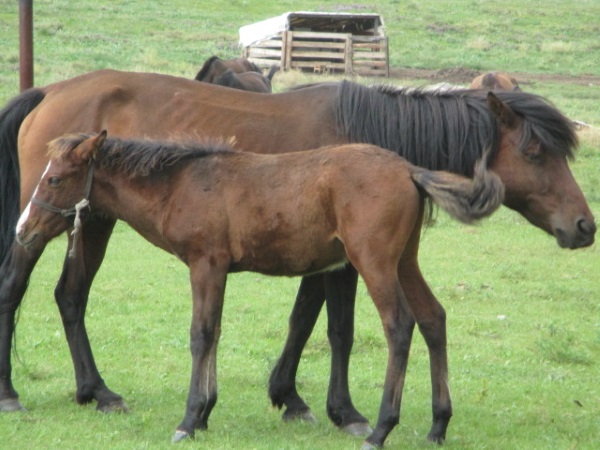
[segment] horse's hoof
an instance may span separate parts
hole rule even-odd
[[[445,436],[438,436],[430,434],[427,437],[428,441],[441,445],[443,444],[445,440]]]
[[[366,441],[362,444],[361,450],[377,450],[381,448],[379,447],[374,445]]]
[[[317,421],[316,417],[313,414],[310,409],[299,411],[295,411],[293,412],[287,409],[282,416],[282,419],[287,422],[299,420],[311,423],[316,423]]]
[[[26,412],[26,410],[19,401],[18,399],[6,399],[4,400],[0,400],[0,412],[18,412],[16,411]]]
[[[342,427],[342,430],[346,433],[352,436],[368,436],[372,434],[373,430],[367,422],[359,422],[353,423]]]
[[[121,400],[119,401],[115,401],[108,403],[102,404],[98,404],[97,409],[99,411],[106,414],[113,413],[128,413],[129,409],[125,403]]]
[[[184,431],[180,430],[176,430],[172,438],[172,443],[177,443],[192,438],[192,436],[188,433]]]

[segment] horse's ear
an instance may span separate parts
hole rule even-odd
[[[487,95],[487,102],[490,109],[493,114],[497,116],[501,123],[508,128],[512,128],[516,127],[519,121],[516,113],[505,103],[500,100],[494,93],[490,91]]]
[[[107,136],[107,130],[103,130],[96,135],[89,138],[84,141],[75,149],[75,153],[78,159],[83,162],[87,162],[93,159],[95,159],[96,153],[103,144]]]

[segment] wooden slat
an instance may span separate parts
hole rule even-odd
[[[327,59],[340,60],[338,59],[344,60],[344,53],[340,52],[307,52],[292,50],[291,55],[292,59],[299,58],[312,58]]]
[[[324,48],[331,49],[329,48],[338,49],[343,49],[347,46],[345,42],[325,42],[303,41],[293,41],[292,46],[294,48],[300,47],[305,48]]]
[[[253,56],[270,56],[279,58],[281,55],[281,50],[271,49],[253,49],[248,52],[248,55]]]
[[[294,39],[310,38],[313,39],[324,39],[345,40],[347,36],[352,36],[345,33],[328,33],[314,32],[294,31],[290,31],[287,33],[292,33]]]

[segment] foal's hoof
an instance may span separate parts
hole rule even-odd
[[[341,428],[344,432],[352,436],[368,436],[372,434],[373,430],[367,422],[356,422],[358,423],[353,423],[345,426]]]
[[[310,409],[299,411],[291,411],[290,409],[286,409],[286,410],[282,416],[282,419],[287,422],[290,421],[294,421],[298,420],[307,422],[312,423],[316,423],[317,421],[316,417],[313,414]]]
[[[172,443],[177,443],[185,440],[192,439],[192,436],[188,433],[184,431],[180,430],[176,430],[172,438]]]
[[[18,412],[16,411],[26,412],[26,410],[19,401],[18,399],[6,399],[4,400],[0,400],[0,412]]]

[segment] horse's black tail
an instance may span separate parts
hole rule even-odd
[[[490,215],[503,203],[505,187],[497,174],[486,169],[486,162],[482,159],[476,163],[473,180],[460,175],[443,171],[432,171],[415,166],[411,166],[411,176],[416,184],[439,206],[445,210],[453,217],[467,224]]]
[[[45,98],[45,93],[40,89],[32,88],[11,99],[0,112],[0,263],[4,260],[14,240],[15,227],[20,213],[20,177],[17,142],[20,126],[29,113]]]
[[[274,75],[278,70],[279,72],[279,65],[275,64],[276,65],[272,65],[269,71],[266,76],[266,78],[271,82]]]

